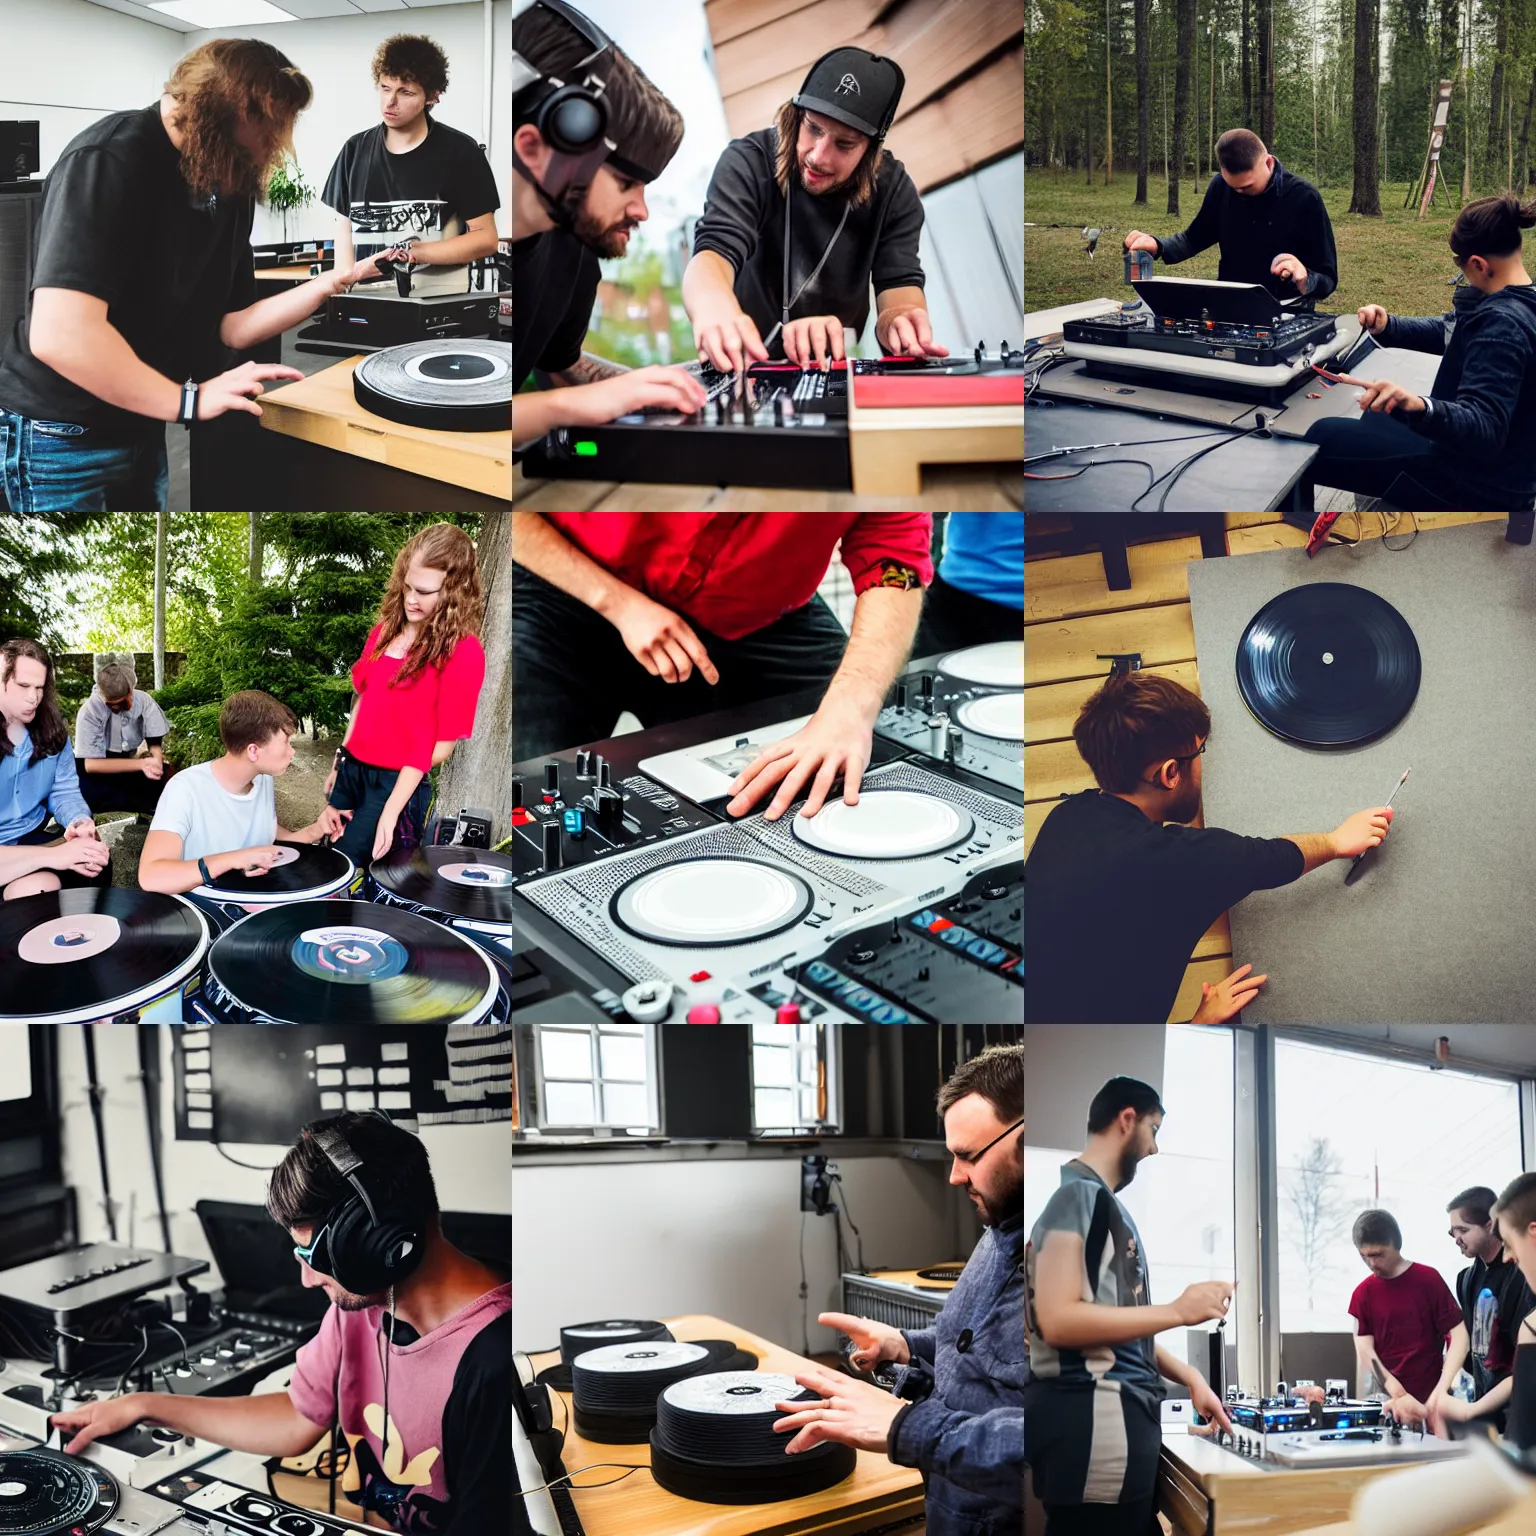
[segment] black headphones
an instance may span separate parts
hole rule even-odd
[[[369,1296],[398,1284],[415,1272],[425,1256],[425,1223],[420,1209],[404,1209],[384,1196],[378,1182],[336,1126],[322,1126],[311,1131],[313,1139],[339,1173],[356,1191],[334,1206],[323,1219],[309,1264],[320,1272],[331,1276],[350,1293]],[[369,1112],[392,1129],[393,1121],[376,1109]]]
[[[579,77],[563,84],[514,51],[514,125],[532,123],[551,147],[567,155],[582,155],[597,148],[603,141],[608,122],[607,108],[602,96],[604,82],[596,81],[596,88],[587,83],[586,69],[613,45],[607,35],[562,0],[534,0],[539,5],[561,17],[591,45],[594,51],[567,72]]]

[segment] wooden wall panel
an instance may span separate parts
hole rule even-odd
[[[974,168],[1022,145],[1024,75],[1022,47],[1006,55],[952,92],[931,102],[894,126],[886,142],[895,156],[902,161],[920,193],[966,174]]]

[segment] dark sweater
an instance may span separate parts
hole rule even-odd
[[[1290,307],[1306,310],[1337,287],[1337,259],[1331,223],[1319,192],[1311,183],[1291,173],[1277,160],[1267,189],[1256,197],[1232,191],[1219,173],[1211,178],[1200,211],[1186,230],[1159,241],[1158,256],[1172,266],[1218,243],[1221,247],[1218,280],[1260,284],[1281,300],[1301,300]],[[1308,270],[1308,284],[1304,300],[1294,282],[1271,274],[1272,263],[1281,253],[1294,255]]]
[[[1301,849],[1289,839],[1244,837],[1222,829],[1158,825],[1124,799],[1091,790],[1064,799],[1045,819],[1024,865],[1029,912],[1025,930],[1026,1018],[1035,1023],[1164,1023],[1173,1007],[1186,965],[1199,939],[1219,915],[1254,890],[1282,886],[1300,877],[1305,864]]]
[[[1443,356],[1430,391],[1434,406],[1429,413],[1393,412],[1394,416],[1465,462],[1466,489],[1524,499],[1536,492],[1536,437],[1529,428],[1536,415],[1536,286],[1510,286],[1490,295],[1458,288],[1454,310],[1438,317],[1391,317],[1377,339],[1379,345],[1422,351]]]

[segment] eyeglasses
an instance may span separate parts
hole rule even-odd
[[[1186,763],[1204,754],[1208,745],[1209,737],[1195,751],[1189,754],[1176,755],[1171,759],[1164,759],[1163,761],[1171,760],[1180,763]],[[1157,785],[1157,778],[1143,779],[1141,782],[1151,785]]]
[[[968,1155],[960,1153],[951,1153],[956,1162],[964,1163],[974,1168],[992,1147],[1023,1126],[1024,1122],[1022,1118],[997,1136],[977,1153],[972,1155]]]
[[[295,1245],[293,1251],[295,1257],[319,1273],[329,1275],[328,1259],[316,1264],[316,1254],[326,1240],[329,1232],[329,1224],[313,1235],[311,1243],[306,1247]]]

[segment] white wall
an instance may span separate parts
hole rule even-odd
[[[514,1348],[529,1351],[556,1346],[561,1326],[609,1317],[661,1318],[693,1313],[715,1315],[797,1352],[801,1349],[799,1161],[719,1158],[712,1160],[513,1167]],[[865,1264],[871,1269],[906,1268],[966,1258],[983,1231],[963,1197],[944,1184],[949,1164],[890,1157],[838,1158],[850,1206],[862,1234]],[[810,1344],[814,1353],[836,1348],[836,1332],[816,1325],[818,1311],[842,1309],[833,1218],[804,1216]],[[843,1237],[857,1259],[857,1248],[845,1216]]]
[[[334,232],[335,216],[318,202],[318,193],[344,140],[380,120],[369,64],[379,43],[396,32],[426,33],[442,45],[450,60],[450,88],[434,112],[441,121],[481,141],[483,90],[487,65],[492,67],[492,135],[488,152],[502,202],[496,224],[504,234],[510,231],[510,52],[511,0],[494,0],[492,62],[485,59],[482,5],[477,3],[415,8],[271,25],[181,33],[79,0],[0,0],[0,118],[41,121],[41,176],[75,135],[105,114],[144,106],[156,100],[177,59],[218,36],[248,36],[270,41],[306,73],[315,89],[315,100],[298,121],[294,138],[300,165],[317,194],[316,202],[289,219],[289,238],[329,238]],[[281,219],[259,207],[252,236],[257,243],[281,237]]]
[[[99,1080],[105,1088],[104,1119],[113,1199],[118,1208],[118,1240],[158,1248],[161,1244],[138,1066],[137,1037],[134,1027],[94,1026]],[[177,1254],[212,1259],[193,1208],[200,1198],[262,1204],[267,1177],[228,1162],[209,1142],[175,1141],[171,1031],[162,1029],[162,1168],[173,1246]],[[509,1211],[510,1123],[422,1127],[439,1197],[443,1208],[500,1214]],[[81,1241],[105,1241],[108,1235],[102,1204],[98,1156],[89,1102],[81,1027],[59,1027],[64,1176],[77,1190]],[[288,1148],[231,1144],[227,1150],[243,1162],[276,1166]],[[284,1045],[284,1030],[257,1026],[221,1026],[262,1030],[276,1051]]]

